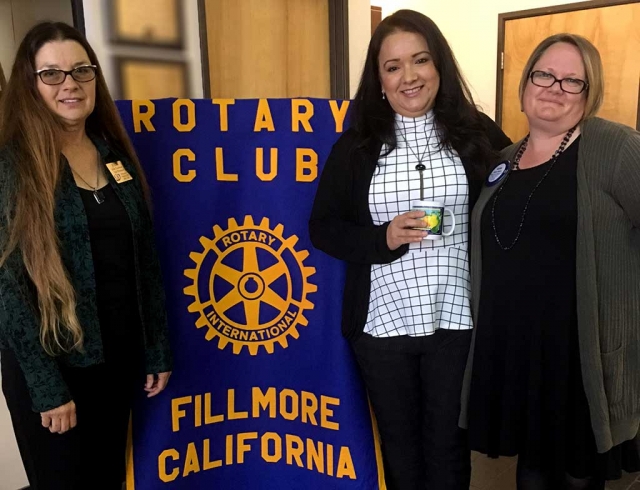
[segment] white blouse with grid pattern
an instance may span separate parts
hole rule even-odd
[[[433,334],[438,328],[458,330],[473,328],[469,298],[470,288],[468,246],[469,206],[468,183],[462,162],[453,149],[441,148],[433,112],[429,112],[426,116],[412,118],[396,115],[397,148],[388,155],[379,159],[379,169],[374,173],[369,191],[369,206],[374,224],[378,225],[392,220],[395,216],[410,211],[412,202],[420,199],[420,184],[419,173],[415,168],[418,163],[424,164],[424,199],[442,202],[454,212],[456,225],[452,236],[410,244],[409,251],[399,259],[389,264],[372,264],[371,269],[371,285],[368,315],[364,332],[376,337],[388,337],[404,335],[420,336]],[[447,214],[444,220],[444,231],[449,230],[451,222]]]

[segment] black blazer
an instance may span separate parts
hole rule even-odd
[[[390,263],[406,253],[409,245],[404,245],[393,251],[387,247],[386,232],[389,223],[374,226],[368,204],[368,194],[371,181],[377,165],[382,146],[381,142],[364,147],[362,136],[352,127],[344,133],[334,145],[323,170],[315,198],[309,225],[310,238],[314,246],[331,256],[348,262],[342,309],[342,333],[347,339],[354,340],[362,333],[366,320],[369,302],[371,264]],[[470,212],[478,197],[486,172],[479,172],[477,165],[467,159],[461,159],[469,182]],[[510,140],[490,118],[483,115],[487,129],[487,136],[495,149],[499,150],[511,144]],[[488,168],[488,164],[481,167]]]

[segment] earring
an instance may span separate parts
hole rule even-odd
[[[384,90],[382,90],[382,99],[385,100],[386,98]]]

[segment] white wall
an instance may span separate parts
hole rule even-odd
[[[352,98],[355,95],[366,56],[367,49],[371,33],[370,7],[371,3],[370,0],[349,0],[348,4],[349,6],[348,12],[349,20],[348,26],[349,30],[349,60],[350,92]]]
[[[430,17],[438,26],[450,44],[466,78],[472,89],[475,101],[488,114],[493,117],[495,110],[495,100],[498,23],[498,14],[502,13],[577,2],[582,0],[493,0],[487,1],[469,0],[372,0],[371,4],[381,7],[383,18],[397,10],[405,8],[419,11]],[[364,31],[354,30],[350,35],[350,42],[355,46],[361,46]],[[352,86],[358,82],[353,78],[359,76],[359,70],[352,68],[350,74]],[[370,18],[363,5],[359,5],[357,16]],[[352,0],[350,0],[350,14]]]

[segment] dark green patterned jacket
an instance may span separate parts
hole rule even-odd
[[[55,216],[63,261],[76,292],[77,314],[84,333],[84,352],[73,351],[54,358],[46,354],[40,343],[39,336],[40,326],[33,286],[30,282],[19,251],[15,251],[0,270],[0,348],[12,350],[18,360],[27,382],[34,411],[43,412],[69,402],[72,398],[60,373],[59,364],[77,367],[85,367],[103,362],[103,349],[97,311],[95,281],[88,225],[83,203],[66,160],[57,194]],[[146,370],[149,374],[170,371],[172,367],[171,356],[168,343],[164,293],[158,259],[155,248],[151,217],[145,202],[139,181],[133,165],[106,145],[103,141],[93,138],[103,165],[119,160],[134,179],[118,184],[106,167],[104,172],[128,213],[133,231],[138,300],[144,335]],[[2,226],[0,231],[5,234],[4,210],[12,203],[16,186],[14,164],[9,149],[0,149],[0,198]]]

